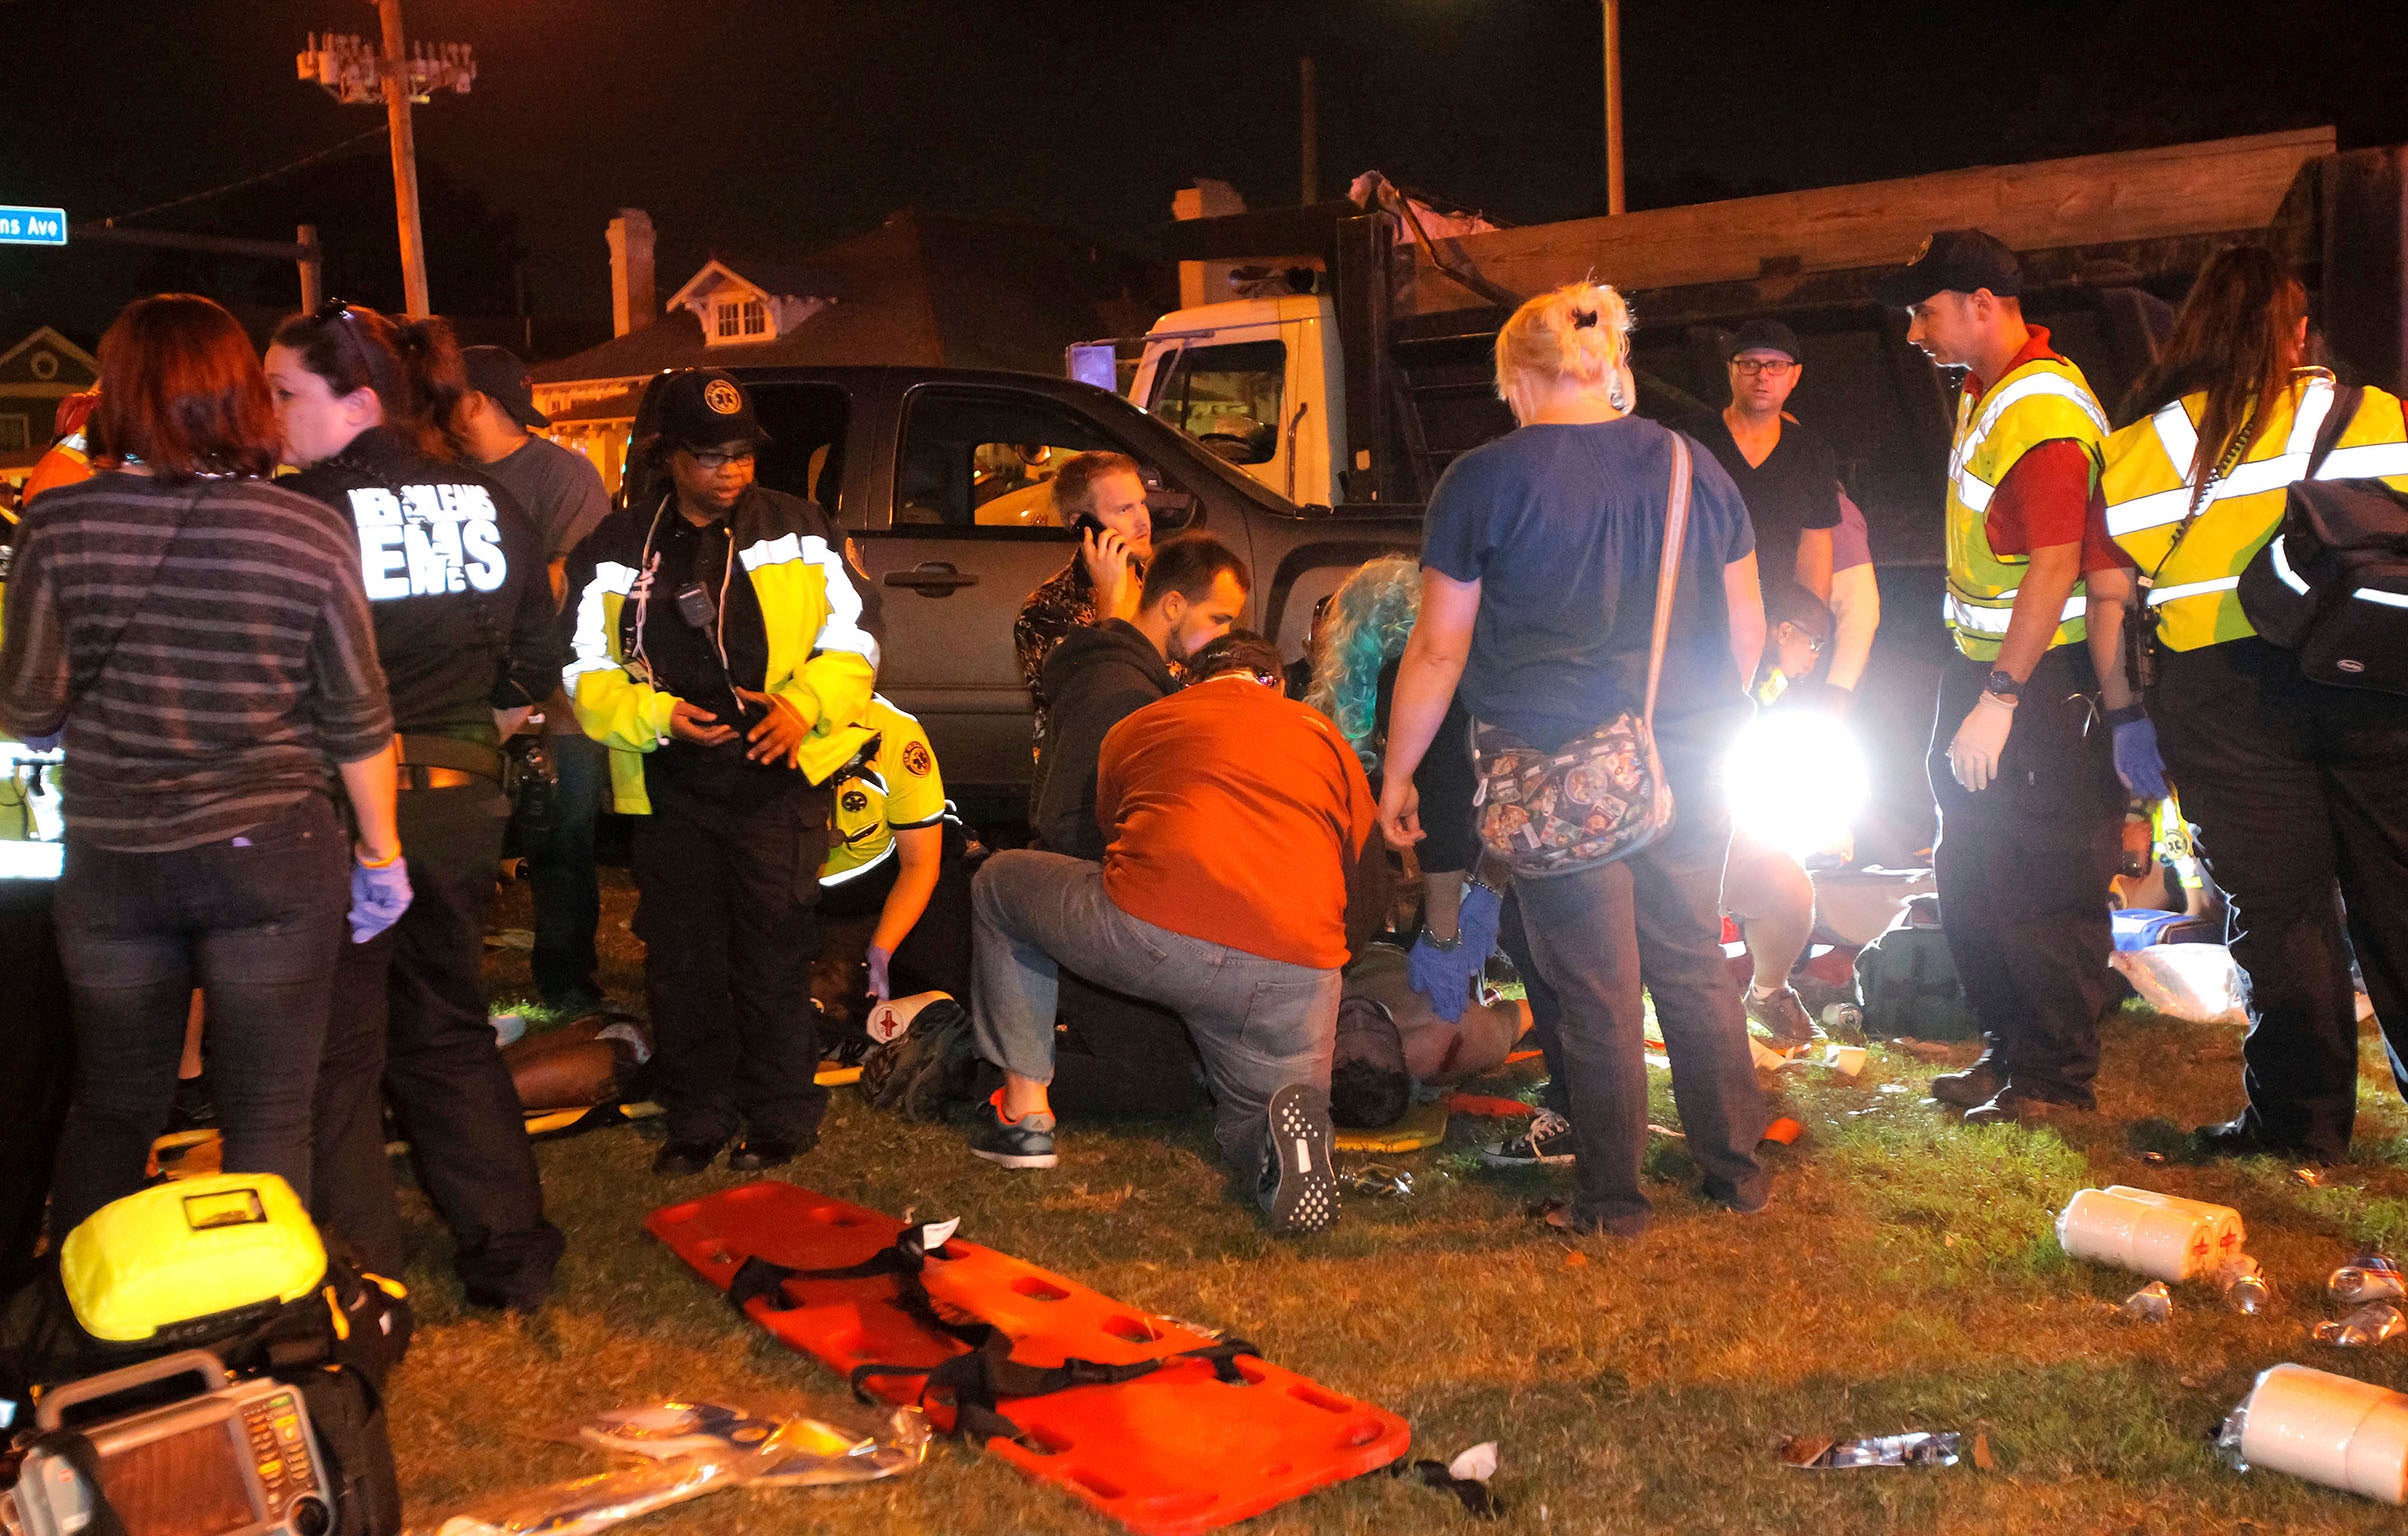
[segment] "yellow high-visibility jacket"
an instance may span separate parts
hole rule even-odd
[[[2326,427],[2335,399],[2335,382],[2329,372],[2301,368],[2251,432],[2250,442],[2230,471],[2210,483],[2196,522],[2175,542],[2192,507],[2198,421],[2206,398],[2204,390],[2170,403],[2107,439],[2102,485],[2108,533],[2152,583],[2146,595],[2160,644],[2182,652],[2254,635],[2236,595],[2240,575],[2280,526],[2290,485],[2303,476],[2318,433]],[[2408,430],[2399,398],[2369,387],[2318,474],[2320,479],[2380,479],[2408,493]]]
[[[758,599],[766,632],[768,661],[764,677],[734,682],[771,696],[812,724],[797,753],[795,767],[818,784],[858,753],[874,732],[861,723],[871,699],[879,657],[876,590],[847,567],[842,537],[814,503],[756,486],[730,512],[733,553]],[[562,676],[583,731],[611,749],[613,803],[621,813],[649,813],[642,757],[667,741],[675,694],[628,667],[639,609],[657,564],[656,519],[681,515],[666,498],[658,505],[614,511],[572,556],[568,592],[574,605],[571,655]],[[674,601],[666,591],[651,593],[651,602]]]

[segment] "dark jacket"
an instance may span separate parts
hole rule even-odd
[[[1039,775],[1041,785],[1032,821],[1041,846],[1048,850],[1100,862],[1107,844],[1095,816],[1098,763],[1104,735],[1140,707],[1173,693],[1175,685],[1165,660],[1146,636],[1127,621],[1112,619],[1099,625],[1071,630],[1042,667],[1043,692],[1049,703],[1049,722]]]
[[[337,508],[356,531],[379,659],[387,676],[396,730],[494,743],[493,710],[539,705],[550,695],[563,661],[542,542],[532,522],[507,490],[472,466],[431,458],[388,427],[363,431],[343,452],[278,482]]]

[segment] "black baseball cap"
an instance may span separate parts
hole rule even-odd
[[[2020,295],[2021,269],[2013,252],[1995,237],[1977,229],[1935,231],[1906,265],[1877,280],[1873,289],[1878,302],[1895,307],[1909,307],[1944,291],[1964,293],[1985,289],[2002,298]]]
[[[729,373],[716,369],[686,369],[669,372],[663,379],[658,429],[663,443],[692,450],[709,449],[732,443],[762,444],[772,440],[757,421],[749,395]]]
[[[1726,362],[1746,351],[1763,350],[1779,352],[1794,362],[1803,360],[1799,342],[1793,330],[1778,318],[1756,317],[1745,322],[1730,339],[1725,349]]]
[[[481,345],[464,348],[461,354],[470,387],[491,399],[524,428],[537,429],[551,426],[550,419],[535,407],[528,368],[516,355],[498,346]]]

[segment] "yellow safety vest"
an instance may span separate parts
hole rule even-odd
[[[936,825],[950,809],[937,762],[922,724],[875,693],[858,724],[877,733],[877,740],[834,774],[829,844],[820,875],[822,887],[835,887],[869,874],[895,855],[896,832]]]
[[[1976,660],[1994,660],[2006,633],[2029,557],[1997,555],[1990,546],[1984,518],[1997,487],[2026,452],[2045,442],[2067,438],[2084,444],[2095,466],[2107,428],[2105,416],[2076,365],[2058,358],[2042,356],[2010,370],[1976,402],[1961,393],[1946,492],[1948,586],[1943,613],[1961,654]],[[2084,640],[2085,589],[2077,582],[2051,643],[2051,648]]]
[[[2255,634],[2236,596],[2240,575],[2280,526],[2290,485],[2303,476],[2316,438],[2327,423],[2336,396],[2333,377],[2320,369],[2301,369],[2259,424],[2239,461],[2207,490],[2196,522],[2175,542],[2192,506],[2197,417],[2204,408],[2205,391],[2186,396],[2109,437],[2102,480],[2108,533],[2153,583],[2146,595],[2160,643],[2183,652]],[[2319,479],[2381,479],[2408,493],[2408,436],[2399,399],[2370,387],[2319,473]]]

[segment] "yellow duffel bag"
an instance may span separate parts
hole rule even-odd
[[[252,1313],[262,1317],[315,1291],[327,1273],[327,1250],[301,1202],[282,1177],[270,1174],[226,1174],[163,1184],[110,1203],[68,1233],[59,1253],[62,1288],[78,1322],[89,1335],[104,1342],[176,1345],[220,1332]]]

